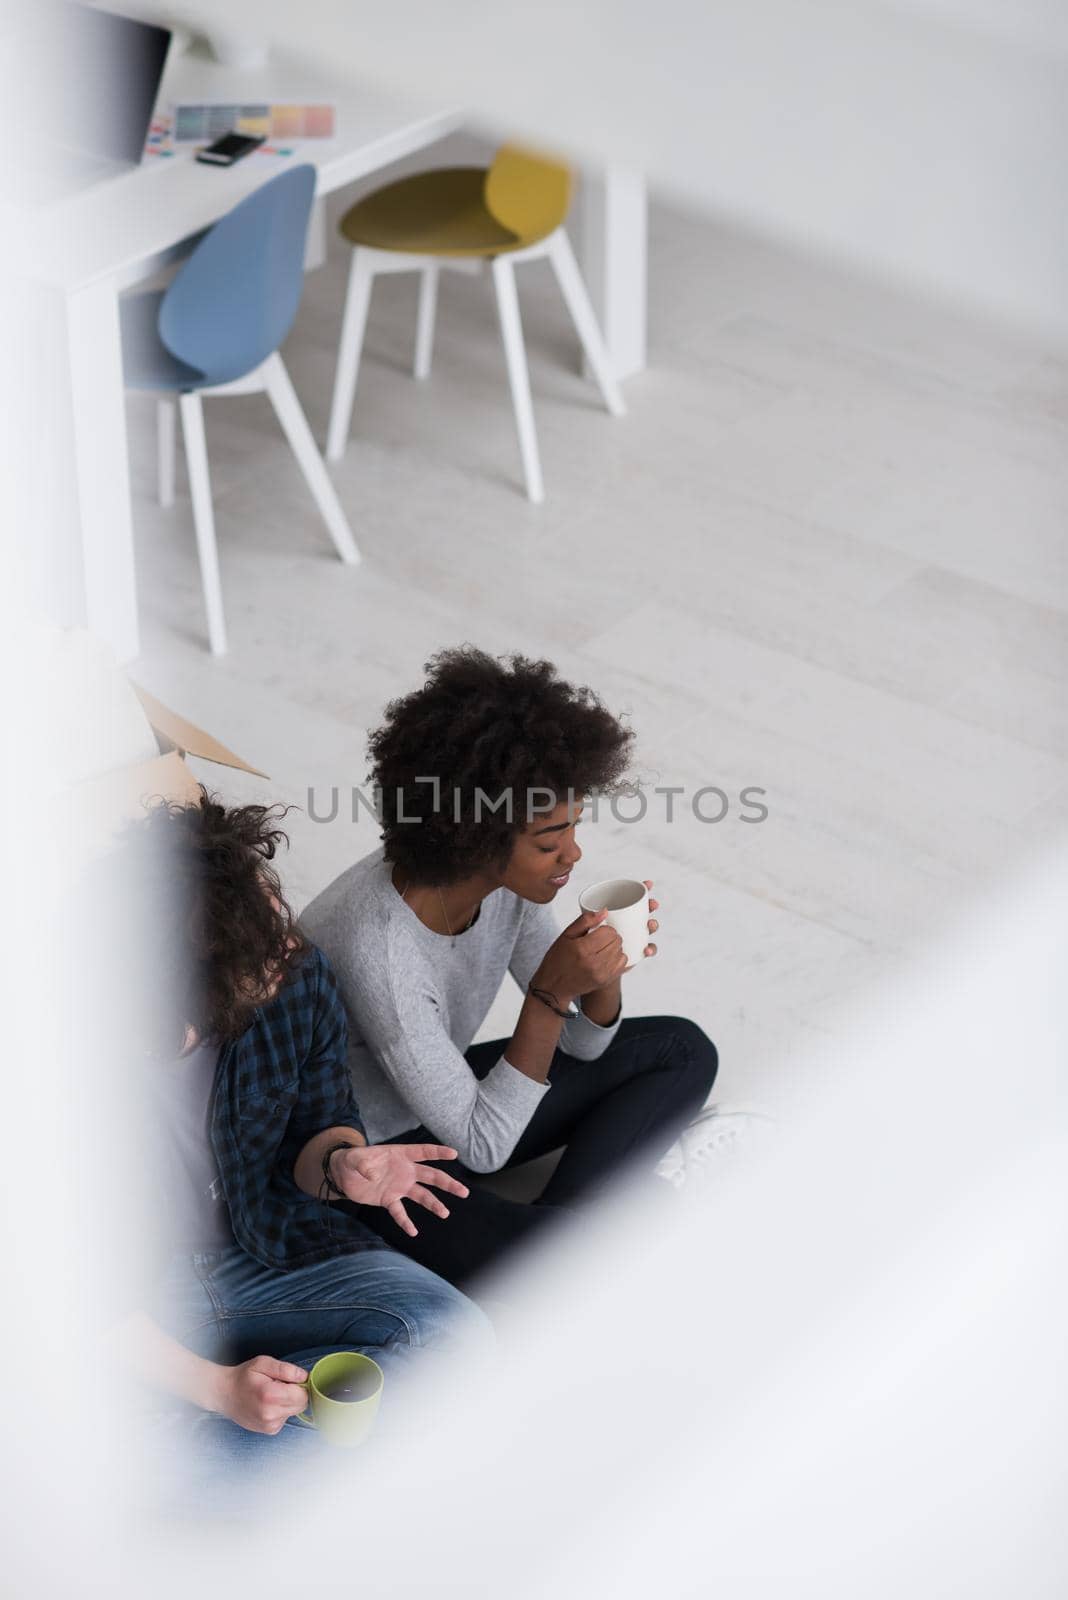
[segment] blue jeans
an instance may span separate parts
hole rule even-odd
[[[319,1357],[336,1350],[357,1350],[374,1358],[387,1376],[378,1426],[388,1417],[389,1387],[415,1362],[463,1348],[491,1347],[492,1336],[487,1318],[463,1295],[429,1270],[387,1248],[374,1248],[341,1254],[317,1264],[287,1272],[263,1267],[238,1246],[172,1259],[151,1310],[158,1323],[181,1344],[212,1361],[231,1365],[265,1353],[309,1369]],[[236,1464],[246,1485],[281,1459],[300,1458],[323,1447],[318,1435],[292,1419],[274,1436],[250,1432],[223,1418],[179,1404],[154,1417],[155,1442],[165,1446],[168,1433],[186,1461],[194,1483],[215,1492]]]

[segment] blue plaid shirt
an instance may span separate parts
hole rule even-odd
[[[358,1220],[307,1195],[293,1180],[295,1158],[311,1137],[334,1125],[363,1130],[346,1064],[347,1022],[333,973],[324,952],[313,946],[273,1000],[258,1009],[246,1032],[222,1046],[216,1072],[210,1127],[211,1142],[237,1243],[265,1267],[288,1270],[354,1250],[389,1247]]]

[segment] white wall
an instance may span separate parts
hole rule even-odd
[[[348,76],[381,79],[434,105],[466,104],[492,124],[555,142],[568,151],[633,165],[693,203],[968,302],[1068,334],[1068,158],[1063,109],[1068,100],[1068,18],[1048,0],[690,0],[495,0],[409,0],[395,7],[372,0],[253,0],[229,0],[227,26],[241,23]],[[210,0],[177,0],[157,9],[210,23]]]

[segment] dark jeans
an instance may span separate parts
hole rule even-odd
[[[356,1214],[391,1245],[454,1284],[464,1286],[507,1251],[542,1232],[578,1204],[591,1200],[625,1165],[654,1164],[703,1104],[716,1077],[717,1049],[696,1024],[676,1016],[625,1018],[612,1044],[597,1061],[581,1061],[557,1050],[549,1074],[552,1091],[543,1098],[505,1166],[512,1167],[567,1146],[540,1199],[531,1205],[500,1197],[478,1186],[478,1178],[459,1162],[435,1163],[471,1186],[469,1198],[450,1202],[450,1217],[442,1220],[419,1206],[408,1207],[420,1233],[412,1240],[381,1208],[355,1207]],[[502,1056],[507,1039],[473,1045],[465,1056],[476,1077],[481,1079]],[[394,1136],[389,1142],[441,1141],[434,1130],[420,1126]]]

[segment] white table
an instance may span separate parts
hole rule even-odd
[[[119,315],[119,292],[150,277],[189,249],[189,241],[275,172],[301,159],[316,165],[320,197],[427,146],[458,127],[463,119],[459,108],[428,114],[365,86],[327,82],[319,71],[271,57],[259,70],[235,71],[200,55],[185,54],[168,66],[160,101],[331,103],[336,106],[336,137],[301,143],[298,156],[278,157],[257,153],[228,170],[197,165],[181,146],[174,158],[155,157],[141,167],[36,215],[24,238],[30,272],[47,286],[62,324],[57,382],[64,390],[74,468],[74,491],[67,502],[75,577],[74,617],[107,642],[124,663],[138,656],[139,641]],[[621,226],[644,233],[644,196],[625,175],[609,175],[593,188],[585,236],[594,297],[604,318],[621,374],[642,364],[642,329],[621,308],[634,300],[634,249],[629,250],[624,280],[630,298],[612,290],[613,239]]]

